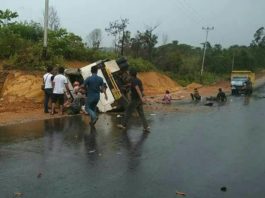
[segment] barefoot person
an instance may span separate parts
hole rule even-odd
[[[54,77],[53,82],[53,88],[52,105],[52,109],[51,114],[53,115],[55,112],[55,105],[58,100],[60,108],[60,113],[62,116],[63,112],[64,97],[64,93],[65,87],[68,92],[69,92],[68,81],[66,77],[64,75],[64,68],[62,67],[61,66],[58,70],[58,74]]]
[[[105,99],[108,100],[108,98],[106,92],[106,88],[103,81],[103,80],[104,79],[97,75],[98,70],[97,66],[93,66],[91,69],[92,76],[88,77],[84,82],[84,85],[82,85],[86,88],[87,98],[85,109],[88,114],[89,114],[91,119],[90,123],[91,125],[95,125],[98,119],[96,112],[96,107],[99,101],[100,97],[100,92],[103,92],[105,96]]]
[[[144,113],[143,108],[143,104],[145,101],[143,94],[143,86],[141,81],[138,77],[137,79],[137,71],[134,69],[130,69],[129,73],[132,78],[131,81],[131,99],[125,112],[125,116],[121,124],[117,125],[118,128],[122,129],[126,129],[127,127],[128,122],[132,114],[136,109],[142,121],[145,133],[146,132],[150,132],[150,129],[147,123]]]

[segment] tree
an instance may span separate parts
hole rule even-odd
[[[37,42],[42,40],[43,38],[43,28],[40,24],[33,21],[28,22],[26,21],[24,22],[19,22],[8,26],[9,30],[10,30],[15,34],[16,34],[20,35],[21,38],[27,40],[35,41]]]
[[[95,49],[99,49],[102,39],[102,33],[101,29],[97,29],[99,28],[95,29],[92,31],[90,33],[87,37],[87,38],[89,45],[90,46]]]
[[[4,26],[9,24],[11,20],[18,17],[18,13],[16,12],[12,12],[12,11],[8,9],[4,10],[6,11],[0,10],[0,26]]]
[[[129,19],[126,18],[124,19],[121,18],[120,21],[118,20],[109,23],[109,27],[104,30],[110,35],[114,36],[115,39],[114,40],[115,50],[120,49],[120,54],[123,55],[124,53],[124,47],[126,30],[127,26],[129,23]]]
[[[158,41],[158,36],[152,32],[158,27],[158,25],[153,27],[149,27],[144,31],[146,32],[140,33],[140,38],[142,41],[143,48],[145,51],[147,57],[146,58],[150,61],[152,61],[154,48]]]
[[[49,29],[54,30],[58,30],[60,27],[60,20],[56,9],[55,8],[51,6],[50,8],[49,6],[49,16],[48,25]]]

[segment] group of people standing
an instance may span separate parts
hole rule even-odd
[[[49,113],[48,109],[48,105],[50,100],[52,101],[52,106],[50,114],[51,112],[52,116],[55,112],[55,105],[58,100],[60,110],[60,114],[63,114],[63,108],[64,100],[65,94],[64,96],[65,90],[68,92],[69,92],[68,80],[67,79],[64,75],[64,69],[63,67],[59,67],[58,69],[58,73],[57,75],[53,75],[53,67],[49,66],[47,68],[47,73],[43,75],[44,92],[45,96],[44,103],[44,111],[45,113]]]
[[[53,67],[47,67],[47,73],[43,75],[44,92],[45,96],[44,103],[44,112],[49,113],[48,107],[50,99],[52,103],[50,115],[55,115],[55,108],[57,101],[59,104],[59,113],[62,115],[64,111],[65,93],[70,96],[69,84],[68,80],[64,74],[64,68],[59,66],[57,75],[53,75]],[[86,94],[85,108],[86,112],[90,115],[91,119],[91,124],[95,124],[98,119],[96,113],[96,107],[100,97],[100,92],[103,92],[105,95],[105,99],[108,100],[107,94],[106,93],[106,89],[104,85],[102,77],[97,76],[97,69],[95,65],[91,70],[92,75],[85,80],[83,85],[73,88],[76,96],[69,107],[75,107],[71,110],[75,111],[81,108],[77,103],[79,103],[81,96]]]
[[[47,67],[47,73],[43,75],[44,91],[45,95],[44,106],[44,112],[49,113],[48,109],[48,105],[51,98],[52,104],[51,112],[52,116],[55,112],[55,106],[58,101],[60,108],[60,114],[63,114],[64,110],[65,92],[70,95],[68,80],[64,75],[64,68],[60,67],[58,70],[58,74],[54,76],[52,67]],[[98,69],[96,65],[91,68],[91,76],[84,80],[83,84],[77,87],[74,87],[74,92],[79,92],[86,95],[85,100],[85,110],[90,117],[90,123],[93,127],[96,123],[98,118],[96,111],[96,107],[100,99],[100,93],[104,93],[105,99],[108,100],[108,96],[106,93],[106,85],[101,77],[97,75]],[[137,71],[134,69],[130,69],[129,73],[131,77],[130,85],[130,91],[131,95],[129,103],[126,109],[124,118],[121,124],[116,126],[121,129],[126,129],[132,113],[136,110],[141,118],[145,132],[149,132],[150,129],[148,125],[145,117],[143,108],[143,104],[145,100],[143,93],[143,86],[141,80],[137,76]],[[75,105],[80,97],[77,96],[71,104]]]

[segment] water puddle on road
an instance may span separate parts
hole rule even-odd
[[[94,130],[89,125],[89,119],[84,116],[75,116],[0,127],[0,181],[1,197],[14,197],[14,193],[21,193],[22,197],[33,198],[42,198],[51,197],[55,198],[92,197],[108,198],[113,197],[143,198],[148,197],[174,197],[177,190],[184,193],[190,197],[214,197],[218,198],[251,197],[262,197],[265,193],[262,185],[265,181],[263,177],[265,156],[261,154],[265,148],[265,127],[263,123],[265,113],[265,100],[250,98],[247,105],[242,97],[229,97],[229,101],[226,105],[209,107],[199,104],[186,103],[181,101],[168,107],[146,110],[146,116],[151,128],[151,134],[143,133],[141,123],[136,116],[132,117],[128,131],[119,130],[116,126],[122,118],[122,114],[113,113],[101,114]],[[219,190],[224,186],[228,189],[224,192]]]

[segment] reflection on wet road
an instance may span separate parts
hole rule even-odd
[[[175,192],[179,190],[187,193],[187,197],[198,198],[213,197],[217,198],[254,197],[264,197],[265,193],[264,187],[265,157],[262,153],[265,149],[265,127],[264,123],[265,111],[265,99],[254,97],[247,99],[240,97],[230,97],[228,105],[210,107],[202,106],[196,107],[190,106],[199,110],[190,112],[158,113],[147,116],[152,130],[151,134],[144,134],[138,119],[133,119],[129,130],[125,132],[116,129],[115,125],[119,121],[116,115],[107,114],[101,115],[96,129],[90,129],[87,119],[80,116],[2,127],[0,129],[0,197],[6,198],[13,197],[15,192],[20,192],[24,193],[23,197],[32,198],[69,198],[75,197],[112,198],[119,198],[176,197]],[[219,189],[223,186],[227,187],[227,192],[223,192]],[[259,93],[263,92],[262,88]]]

